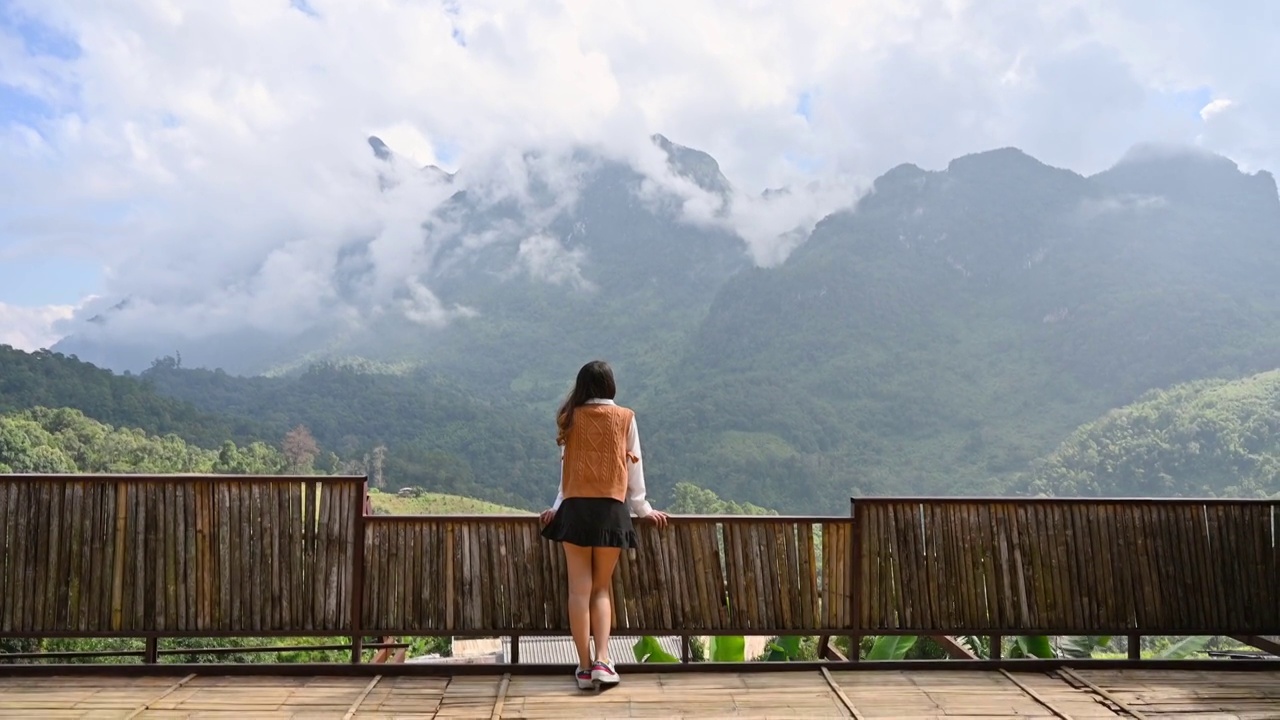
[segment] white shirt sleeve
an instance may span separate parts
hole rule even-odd
[[[638,517],[645,517],[654,511],[646,498],[646,493],[643,470],[642,458],[637,425],[633,415],[628,434],[628,476],[627,503],[632,513]]]
[[[563,491],[563,474],[564,452],[563,448],[561,448],[560,469],[560,478],[557,495],[551,508],[552,511],[557,511],[564,498]]]

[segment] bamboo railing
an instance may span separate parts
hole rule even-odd
[[[1280,632],[1280,548],[1277,544],[1278,502],[1262,500],[947,499],[857,499],[852,506],[858,529],[858,629],[868,634],[1015,634],[1071,635],[1140,633],[1152,635],[1269,635]]]
[[[639,549],[624,553],[614,577],[614,623],[617,631],[632,634],[782,634],[845,628],[849,622],[848,551],[852,533],[852,519],[772,517],[674,517],[666,531],[639,522]],[[366,573],[363,626],[372,635],[486,635],[567,633],[567,578],[564,557],[556,546],[540,537],[537,517],[483,516],[378,516],[365,518]]]
[[[347,634],[351,627],[357,518],[364,494],[364,478],[329,479],[231,476],[0,476],[0,636],[173,636]]]
[[[985,635],[1045,634],[1280,635],[1280,557],[1276,501],[1184,500],[874,499],[856,499],[848,517],[675,517],[664,531],[639,522],[640,548],[625,553],[614,579],[615,629],[626,634]],[[351,636],[353,660],[360,657],[363,637],[567,634],[566,575],[562,552],[541,536],[534,516],[374,516],[367,513],[364,477],[332,477],[0,475],[0,638],[147,637],[152,659],[156,637]]]

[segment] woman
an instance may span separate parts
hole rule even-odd
[[[667,514],[654,510],[646,500],[639,440],[633,411],[615,404],[616,386],[611,368],[604,361],[593,361],[580,368],[574,388],[557,412],[557,444],[562,447],[560,490],[552,507],[541,514],[544,537],[561,543],[566,557],[569,589],[568,605],[570,626],[579,659],[575,675],[580,690],[617,684],[620,680],[608,653],[611,625],[611,580],[622,549],[638,546],[630,514],[653,520],[659,528],[667,526]],[[594,636],[596,655],[591,657],[588,634]]]

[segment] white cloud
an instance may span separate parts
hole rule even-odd
[[[579,289],[594,289],[593,285],[582,276],[581,266],[586,254],[581,248],[568,249],[556,238],[543,234],[537,234],[529,237],[520,243],[517,256],[530,276],[542,281],[557,285],[567,285]]]
[[[6,9],[73,37],[79,57],[31,56],[15,31],[0,23],[0,82],[47,102],[52,114],[0,128],[0,213],[22,232],[12,240],[91,253],[108,269],[101,305],[132,297],[120,326],[206,333],[246,324],[268,330],[335,314],[403,311],[431,325],[464,311],[444,306],[420,278],[439,263],[442,240],[460,229],[428,215],[456,189],[416,171],[429,162],[463,170],[458,183],[479,197],[528,199],[528,149],[543,151],[535,171],[571,204],[581,169],[564,160],[574,144],[591,144],[639,166],[658,187],[681,194],[690,220],[734,228],[759,264],[778,263],[820,216],[852,201],[872,177],[903,161],[936,168],[965,153],[1013,144],[1052,164],[1090,173],[1105,168],[1137,142],[1195,143],[1230,154],[1245,167],[1275,168],[1280,157],[1280,98],[1274,79],[1277,22],[1269,0],[1246,0],[1227,9],[1189,0],[1069,0],[1050,4],[931,0],[747,3],[718,0],[569,0],[429,2],[398,0],[308,0],[309,14],[282,0],[169,1],[11,0]],[[738,192],[729,206],[669,176],[648,137],[656,132],[714,155]],[[367,274],[348,291],[334,286],[344,252],[358,239],[367,240]],[[363,138],[376,132],[407,158],[391,168],[374,160]],[[471,233],[470,244],[541,233],[536,217],[529,227]],[[786,186],[791,193],[761,198],[760,190]],[[395,186],[380,193],[378,176]]]
[[[1162,209],[1168,205],[1168,201],[1163,196],[1151,195],[1118,195],[1095,199],[1086,199],[1081,202],[1079,210],[1082,218],[1090,218],[1101,215],[1128,212],[1137,213]]]
[[[448,163],[443,163],[437,156],[435,147],[429,138],[425,136],[421,130],[405,122],[399,122],[393,125],[383,128],[375,128],[373,133],[389,145],[398,154],[405,156],[419,166],[424,166],[434,165],[440,167]]]
[[[446,307],[430,289],[415,280],[408,281],[409,297],[400,301],[401,309],[409,320],[428,327],[437,328],[448,324],[452,319],[460,317],[474,317],[477,313],[474,309],[458,306]]]
[[[1220,114],[1230,109],[1234,104],[1230,99],[1222,98],[1218,98],[1213,100],[1202,108],[1199,113],[1202,120],[1208,122],[1215,116]]]
[[[32,351],[48,348],[61,339],[62,334],[56,327],[60,322],[70,319],[78,307],[71,305],[55,305],[32,307],[15,306],[0,302],[0,345],[8,345],[21,350]]]

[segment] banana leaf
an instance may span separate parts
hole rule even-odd
[[[1016,636],[1014,640],[1016,651],[1015,656],[1051,659],[1057,656],[1047,636]]]
[[[989,652],[987,640],[979,636],[968,635],[955,637],[956,642],[966,649],[976,657],[983,659],[989,658]]]
[[[781,636],[776,638],[768,646],[769,651],[766,660],[775,662],[782,661],[793,661],[799,657],[802,637],[798,636]]]
[[[745,662],[745,636],[729,636],[712,636],[710,641],[709,654],[712,662]]]
[[[1060,639],[1059,648],[1063,656],[1069,658],[1091,658],[1095,652],[1108,648],[1111,641],[1111,636],[1071,636]]]
[[[902,660],[910,649],[914,646],[918,638],[914,636],[877,636],[866,658],[868,660]]]
[[[1044,657],[1044,659],[1052,659],[1057,656],[1057,652],[1053,652],[1053,644],[1048,641],[1048,635],[1018,635],[1014,640],[1014,657]]]
[[[649,636],[643,636],[633,645],[633,652],[638,663],[679,663],[678,658],[662,649],[656,638]]]
[[[1210,636],[1188,636],[1161,651],[1155,656],[1159,659],[1183,659],[1202,652],[1211,640]]]

